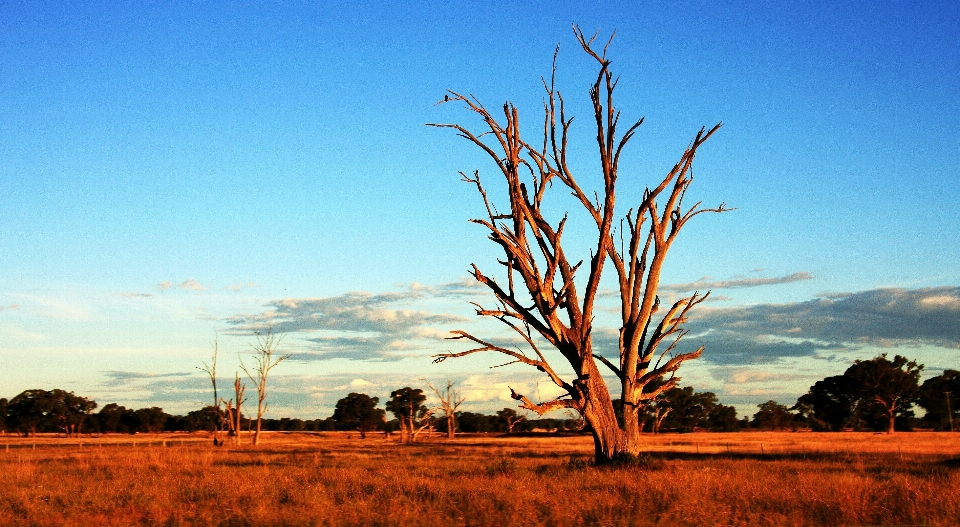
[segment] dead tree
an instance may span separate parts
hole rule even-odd
[[[266,410],[266,393],[268,374],[276,365],[290,357],[290,355],[273,356],[283,339],[282,335],[278,337],[268,330],[266,334],[256,333],[256,343],[250,345],[255,350],[253,373],[241,362],[241,368],[254,384],[257,390],[257,408],[256,427],[254,433],[253,444],[258,446],[261,432],[262,417]]]
[[[654,412],[652,427],[652,431],[654,434],[658,434],[660,429],[663,422],[671,411],[672,408],[663,409],[659,407],[656,407]]]
[[[391,392],[391,399],[387,401],[385,407],[386,411],[393,413],[398,419],[400,431],[400,443],[415,442],[418,435],[432,424],[434,409],[427,407],[423,404],[426,400],[422,389],[416,389],[405,387]]]
[[[213,409],[215,413],[214,432],[214,445],[218,446],[222,445],[222,441],[219,437],[219,433],[222,427],[223,416],[221,413],[221,401],[218,394],[217,373],[216,374],[218,351],[218,337],[216,337],[212,344],[213,348],[213,355],[210,363],[203,362],[203,367],[199,369],[207,374],[212,384],[214,402]]]
[[[471,342],[474,347],[463,352],[437,354],[435,362],[491,350],[511,357],[507,364],[522,363],[538,369],[566,393],[556,400],[538,403],[511,389],[511,395],[522,407],[541,415],[555,409],[576,409],[590,426],[594,439],[596,461],[602,463],[639,453],[639,412],[645,402],[674,386],[679,379],[673,375],[683,362],[701,356],[702,348],[680,353],[678,346],[691,310],[708,296],[698,292],[675,301],[662,315],[658,287],[667,252],[688,220],[701,213],[728,211],[724,204],[712,209],[683,203],[693,179],[692,165],[697,151],[721,126],[700,129],[677,162],[653,188],[647,188],[635,206],[619,217],[615,210],[621,153],[644,120],[634,121],[618,139],[619,114],[613,103],[616,79],[606,52],[611,40],[599,51],[577,26],[573,29],[582,50],[597,63],[599,70],[589,91],[595,122],[603,187],[599,194],[582,189],[568,163],[568,140],[572,120],[565,113],[563,98],[555,86],[556,52],[550,82],[545,81],[543,137],[529,143],[521,137],[519,110],[508,102],[503,107],[503,124],[474,97],[450,91],[441,102],[458,102],[481,118],[483,129],[477,134],[458,124],[432,124],[452,129],[489,155],[506,184],[509,207],[501,211],[492,204],[477,172],[470,175],[461,172],[464,181],[476,186],[486,208],[486,217],[470,220],[486,228],[490,239],[502,248],[505,281],[498,281],[472,265],[472,275],[493,292],[497,306],[487,308],[475,303],[478,315],[498,318],[527,344],[529,351],[503,346],[458,329],[452,338]],[[584,262],[565,252],[562,243],[567,216],[551,223],[546,216],[545,198],[557,187],[570,191],[597,230],[584,274],[576,275]],[[613,266],[619,291],[621,317],[617,358],[609,359],[594,352],[592,340],[596,301],[606,262]],[[624,426],[618,424],[610,393],[597,364],[607,367],[618,381],[624,408]],[[557,351],[576,374],[566,379],[549,363],[543,341]]]
[[[239,440],[235,428],[235,422],[233,416],[233,399],[221,401],[224,409],[225,425],[228,436],[235,438],[235,443],[239,446]]]
[[[401,435],[400,442],[416,442],[418,435],[427,429],[432,427],[435,409],[431,408],[423,408],[418,414],[405,416],[399,419],[401,430]]]
[[[225,413],[227,420],[228,435],[233,436],[235,445],[239,446],[241,443],[241,422],[242,416],[241,409],[242,405],[247,399],[245,396],[245,386],[242,382],[237,371],[235,375],[234,389],[235,387],[236,408],[233,408],[234,399],[226,400],[222,400],[225,408]]]
[[[443,410],[447,425],[447,436],[449,440],[454,438],[457,425],[456,420],[456,412],[459,407],[464,401],[459,391],[454,388],[455,382],[448,380],[445,390],[441,392],[431,384],[425,381],[428,386],[433,390],[440,400],[441,408]]]
[[[507,425],[507,433],[513,433],[514,427],[518,424],[526,420],[526,417],[517,413],[513,408],[505,408],[497,412],[497,416],[501,418]]]

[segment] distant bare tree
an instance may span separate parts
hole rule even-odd
[[[218,336],[216,336],[212,344],[213,348],[211,363],[203,362],[203,367],[197,368],[206,373],[212,383],[214,403],[213,407],[215,412],[214,446],[218,446],[223,443],[219,436],[223,423],[223,416],[221,412],[221,401],[218,394],[217,371],[218,345]]]
[[[277,365],[291,356],[283,355],[273,357],[283,339],[283,335],[276,336],[269,329],[266,334],[256,333],[256,343],[250,345],[255,351],[253,373],[241,362],[241,367],[248,377],[254,384],[257,390],[257,407],[256,428],[254,434],[253,444],[258,446],[259,442],[263,415],[267,408],[266,401],[268,373]]]
[[[652,425],[652,432],[657,435],[663,422],[672,410],[672,408],[662,408],[657,405],[654,409],[654,413]]]
[[[505,408],[497,412],[497,416],[501,418],[506,424],[508,429],[507,432],[512,433],[516,425],[526,420],[525,416],[518,414],[516,410],[512,408]]]
[[[242,405],[247,399],[245,395],[245,386],[242,382],[237,371],[235,375],[234,389],[236,404],[236,408],[233,407],[234,399],[226,400],[221,400],[225,407],[225,414],[227,418],[227,423],[229,435],[234,436],[234,442],[238,447],[241,443],[241,421],[242,415],[241,411]]]
[[[465,400],[458,390],[454,389],[455,383],[448,379],[445,390],[442,392],[425,380],[424,380],[428,386],[439,398],[447,425],[447,436],[449,440],[454,438],[457,425],[456,418],[456,412],[458,408]]]
[[[599,67],[588,94],[592,105],[603,187],[599,194],[582,190],[568,162],[573,149],[567,147],[572,119],[566,116],[563,98],[555,87],[556,52],[551,80],[543,82],[546,92],[542,134],[529,142],[521,137],[519,110],[508,102],[503,107],[503,124],[474,97],[450,91],[439,103],[460,103],[482,120],[481,132],[475,133],[458,124],[432,124],[451,129],[489,155],[505,184],[510,205],[503,211],[492,204],[477,172],[470,175],[461,172],[463,180],[476,187],[484,204],[486,216],[472,221],[484,227],[489,237],[502,248],[505,281],[498,281],[473,266],[472,275],[493,293],[497,305],[488,309],[477,304],[477,315],[497,318],[524,341],[531,352],[499,345],[458,329],[452,338],[471,342],[470,350],[436,355],[436,362],[490,350],[510,357],[508,364],[523,363],[542,372],[565,393],[561,398],[539,403],[511,389],[511,396],[525,408],[540,415],[559,408],[578,411],[589,425],[594,438],[596,462],[603,463],[640,453],[639,412],[646,402],[674,386],[679,379],[674,375],[683,362],[700,357],[703,347],[680,353],[678,348],[690,311],[708,296],[698,293],[676,300],[662,316],[654,317],[660,312],[659,281],[667,253],[688,220],[704,212],[726,212],[725,204],[709,209],[683,203],[693,179],[692,165],[698,149],[721,127],[701,128],[676,163],[654,187],[645,189],[636,206],[620,217],[615,211],[621,154],[644,119],[631,123],[621,138],[617,137],[620,113],[612,104],[617,81],[606,53],[612,39],[599,51],[576,25],[573,30],[581,48]],[[552,223],[546,216],[554,205],[545,205],[545,197],[558,187],[571,193],[586,213],[587,222],[597,228],[584,275],[576,276],[584,260],[571,257],[562,244],[567,215]],[[607,260],[615,268],[621,311],[618,356],[611,360],[595,352],[593,344],[596,299]],[[623,425],[619,424],[610,393],[597,364],[606,366],[618,380],[623,404]],[[541,346],[544,341],[557,350],[576,375],[569,380],[554,368]]]

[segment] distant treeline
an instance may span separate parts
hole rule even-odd
[[[59,433],[69,436],[81,434],[183,432],[212,431],[218,426],[217,413],[224,410],[209,406],[181,415],[171,415],[156,407],[132,409],[111,402],[96,411],[98,404],[94,401],[57,388],[50,391],[35,389],[25,391],[10,400],[0,398],[0,431],[28,436],[38,433]],[[354,430],[352,426],[340,423],[332,417],[320,419],[281,418],[277,419],[263,418],[262,430],[287,432]],[[507,432],[511,424],[503,417],[470,412],[458,412],[458,430],[462,432]],[[514,431],[546,430],[555,431],[574,431],[581,428],[580,419],[534,419],[514,423]],[[380,423],[378,430],[392,432],[398,430],[398,419]],[[252,428],[254,421],[242,415],[242,428],[248,430]],[[445,421],[438,420],[434,429],[439,432],[446,432]]]
[[[885,354],[866,361],[856,361],[841,375],[828,377],[816,383],[791,408],[772,400],[760,404],[752,417],[739,418],[734,407],[721,404],[713,392],[697,392],[691,387],[675,387],[665,391],[647,405],[639,418],[642,429],[651,432],[704,430],[730,432],[750,428],[768,430],[805,428],[820,431],[860,430],[893,431],[920,427],[938,430],[952,430],[958,427],[957,399],[960,394],[960,371],[948,370],[919,384],[919,377],[923,366],[898,355],[891,361]],[[207,406],[182,416],[168,414],[158,407],[131,409],[112,403],[97,410],[97,402],[60,389],[50,390],[26,390],[10,400],[0,398],[0,431],[17,433],[27,436],[40,432],[66,434],[212,431],[222,424],[224,409]],[[334,415],[323,419],[280,418],[263,420],[262,429],[270,431],[320,431],[353,430],[391,432],[399,429],[400,418],[388,420],[384,409],[378,408],[378,398],[352,392],[339,401]],[[584,432],[584,421],[571,412],[559,418],[533,419],[505,407],[493,415],[465,411],[456,412],[455,429],[460,432]],[[387,407],[396,417],[403,417],[404,407],[396,404],[401,396],[416,395],[417,412],[430,429],[445,433],[448,420],[435,417],[423,405],[422,390],[404,388],[395,392]],[[240,428],[251,429],[251,420],[242,415]],[[921,419],[913,413],[917,405],[925,411]],[[620,410],[619,400],[613,403]]]

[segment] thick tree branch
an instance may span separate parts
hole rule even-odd
[[[535,403],[525,396],[518,393],[511,387],[511,398],[522,402],[520,407],[534,412],[541,416],[551,411],[566,408],[579,410],[583,407],[571,399],[557,399],[543,403]]]

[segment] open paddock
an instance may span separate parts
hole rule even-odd
[[[116,435],[76,438],[4,436],[0,440],[0,521],[5,525],[690,525],[955,525],[960,515],[960,434],[922,432],[879,435],[865,433],[751,432],[723,434],[668,434],[646,436],[641,464],[608,468],[591,466],[592,442],[589,437],[462,435],[452,442],[436,436],[408,446],[372,433],[363,441],[357,434],[266,433],[263,445],[213,447],[207,434]]]

